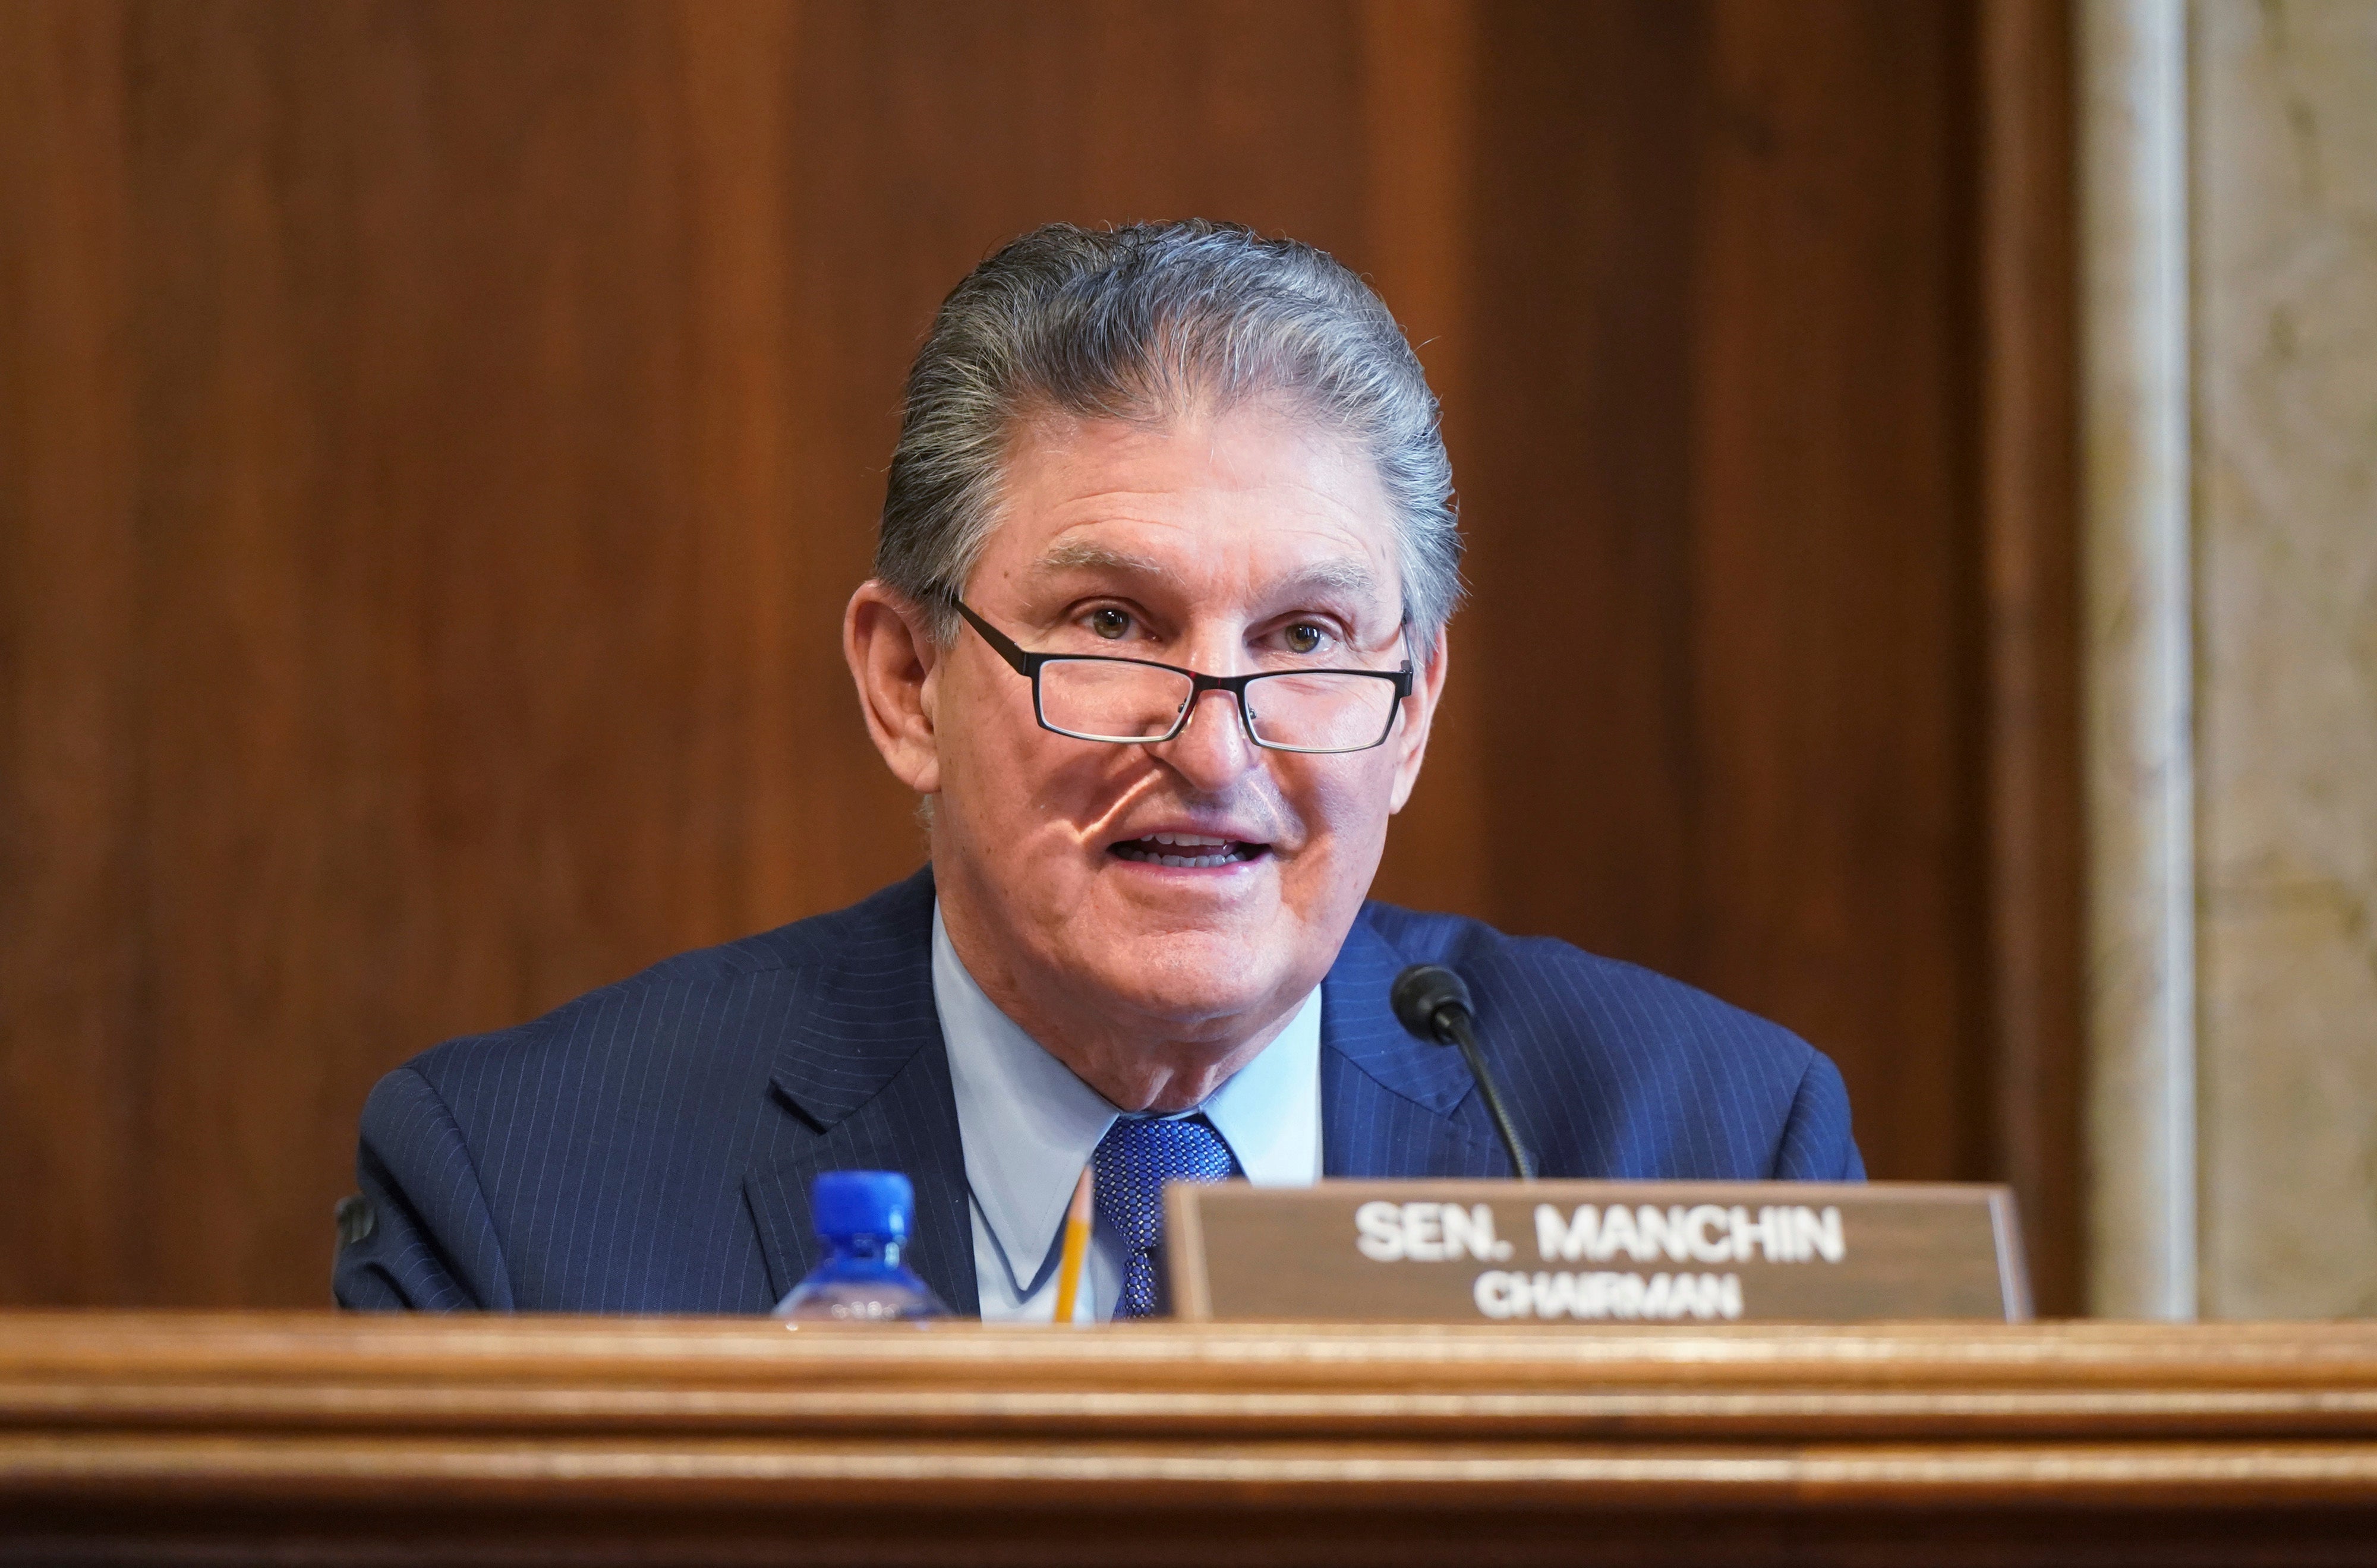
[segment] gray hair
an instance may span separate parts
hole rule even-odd
[[[997,521],[1002,461],[1018,425],[1048,414],[1152,422],[1177,418],[1201,400],[1218,410],[1262,396],[1283,397],[1322,429],[1350,440],[1371,459],[1398,521],[1404,624],[1417,648],[1430,648],[1461,599],[1457,512],[1437,405],[1417,357],[1378,294],[1331,255],[1297,241],[1263,238],[1242,226],[1195,220],[1096,231],[1053,223],[1014,240],[982,263],[946,299],[908,378],[902,431],[890,469],[874,571],[883,582],[926,611],[941,641],[956,633],[953,604]]]

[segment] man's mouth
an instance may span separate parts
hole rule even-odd
[[[1268,845],[1200,835],[1179,833],[1161,833],[1110,845],[1108,852],[1124,860],[1177,868],[1191,869],[1222,867],[1254,860],[1268,852]]]

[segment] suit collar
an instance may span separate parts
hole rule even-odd
[[[972,1227],[953,1091],[932,988],[929,935],[934,885],[929,868],[856,906],[830,958],[798,974],[799,995],[770,1074],[774,1092],[806,1128],[788,1131],[775,1157],[751,1170],[744,1185],[778,1297],[809,1271],[819,1254],[810,1218],[808,1190],[817,1174],[838,1169],[891,1169],[908,1174],[916,1193],[915,1237],[907,1260],[954,1312],[970,1315],[978,1311]]]
[[[1438,1116],[1449,1116],[1474,1087],[1457,1052],[1419,1041],[1404,1029],[1391,1009],[1390,990],[1404,961],[1370,923],[1366,911],[1355,923],[1323,985],[1323,1045],[1385,1090]]]
[[[1391,988],[1405,959],[1371,925],[1367,909],[1356,921],[1323,985],[1322,1073],[1324,1173],[1331,1178],[1397,1179],[1508,1174],[1508,1163],[1500,1149],[1464,1126],[1456,1114],[1475,1088],[1457,1051],[1416,1040],[1395,1020],[1390,1002]]]
[[[828,1132],[871,1099],[922,1051],[942,1049],[932,993],[929,939],[934,885],[929,866],[849,910],[853,928],[841,937],[830,960],[807,972],[816,977],[806,1005],[798,1008],[772,1062],[770,1080],[782,1098],[819,1132]]]

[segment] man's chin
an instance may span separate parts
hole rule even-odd
[[[1114,1003],[1153,1021],[1164,1020],[1179,1029],[1181,1038],[1196,1038],[1207,1025],[1239,1019],[1275,1004],[1283,988],[1293,982],[1278,967],[1285,945],[1236,932],[1177,928],[1140,932],[1108,931],[1081,972],[1095,975]]]

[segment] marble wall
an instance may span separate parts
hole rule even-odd
[[[2092,1312],[2108,1316],[2186,1319],[2198,1312],[2197,1124],[2191,490],[2188,12],[2173,0],[2088,0],[2080,7],[2082,350],[2086,669],[2088,1079],[2087,1301]]]
[[[2377,0],[2198,0],[2191,37],[2192,277],[2200,1305],[2208,1316],[2377,1315]]]

